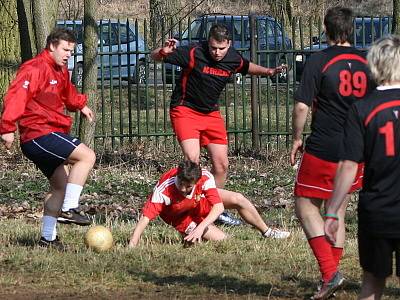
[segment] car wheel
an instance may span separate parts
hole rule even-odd
[[[77,86],[82,86],[83,80],[83,64],[78,62],[73,70],[72,77],[72,82]]]

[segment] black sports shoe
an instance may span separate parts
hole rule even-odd
[[[338,288],[340,288],[344,281],[345,280],[342,274],[341,274],[338,270],[328,282],[324,282],[321,288],[312,298],[313,300],[317,300],[317,299],[321,300],[328,299],[333,295]]]
[[[74,208],[67,211],[61,211],[61,212],[57,220],[60,223],[69,224],[73,223],[82,226],[87,226],[91,224],[91,220],[90,219],[83,211],[79,210],[79,208]]]
[[[66,250],[66,246],[59,240],[58,236],[56,236],[55,240],[51,241],[48,240],[43,237],[40,238],[38,245],[41,247],[45,248],[49,248],[54,249],[60,251],[64,251]]]
[[[224,211],[218,218],[216,221],[217,223],[229,226],[237,226],[242,225],[242,221],[234,217],[230,214],[228,212]]]

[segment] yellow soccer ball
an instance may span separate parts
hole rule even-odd
[[[113,237],[111,231],[107,228],[103,226],[99,225],[98,225],[91,227],[87,232],[85,236],[85,243],[87,247],[95,251],[96,252],[101,252],[109,250],[113,245]]]

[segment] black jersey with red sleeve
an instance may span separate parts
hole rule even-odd
[[[182,73],[178,84],[176,85],[171,98],[171,107],[182,105],[187,106],[200,112],[209,112],[219,110],[218,100],[222,91],[233,74],[238,73],[247,74],[249,66],[249,61],[243,58],[234,48],[230,47],[225,57],[220,61],[215,61],[210,55],[207,41],[203,43],[177,47],[177,50],[167,56],[163,61],[182,67]]]
[[[331,46],[310,56],[306,63],[302,78],[300,85],[295,94],[295,101],[304,103],[312,108],[313,116],[312,114],[311,133],[306,142],[306,151],[316,156],[321,159],[334,162],[338,162],[338,146],[341,141],[343,134],[343,126],[349,106],[358,99],[361,99],[376,86],[370,78],[367,62],[365,58],[365,53],[352,47],[336,46]]]
[[[344,138],[340,153],[340,159],[358,162],[364,161],[365,165],[362,191],[360,193],[358,210],[359,214],[359,225],[364,229],[383,237],[400,238],[400,119],[400,85],[395,88],[389,88],[379,87],[363,100],[355,103],[350,110],[344,128]]]

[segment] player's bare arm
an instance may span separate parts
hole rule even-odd
[[[303,145],[302,135],[307,118],[309,107],[305,104],[301,102],[296,102],[293,110],[292,119],[292,140],[293,138],[290,160],[292,166],[296,163],[296,154],[300,151],[301,153]]]
[[[220,214],[224,211],[224,208],[223,203],[218,203],[214,205],[213,206],[210,212],[206,218],[189,234],[183,240],[194,243],[201,242],[205,229],[217,219]]]
[[[14,140],[14,133],[12,132],[10,133],[2,134],[1,137],[2,142],[8,150],[9,149],[10,149]]]
[[[358,163],[348,160],[339,162],[334,184],[334,192],[333,190],[332,198],[328,200],[326,207],[326,216],[336,216],[338,211],[346,197],[347,194],[350,189],[356,175],[358,167]],[[324,228],[326,236],[331,243],[335,244],[336,240],[336,236],[339,224],[337,219],[328,217],[325,222]]]
[[[130,241],[128,245],[129,248],[133,248],[137,246],[139,244],[140,238],[142,234],[147,226],[149,224],[150,220],[149,218],[145,216],[141,216],[141,217],[138,222],[131,237]]]
[[[258,75],[271,76],[281,73],[287,70],[287,66],[285,65],[281,65],[275,68],[269,68],[263,67],[254,63],[250,62],[249,65],[248,74],[254,75]]]
[[[153,60],[157,61],[161,61],[167,56],[176,50],[178,42],[176,39],[169,39],[165,42],[164,46],[156,49],[151,52],[151,56]]]

